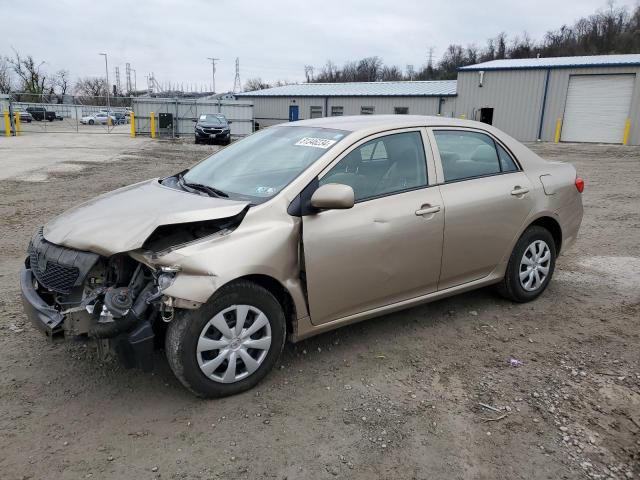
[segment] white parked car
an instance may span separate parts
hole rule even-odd
[[[87,124],[91,125],[96,124],[107,124],[110,117],[112,126],[113,125],[117,124],[116,116],[112,115],[107,115],[107,113],[100,112],[95,114],[87,116],[83,116],[81,120],[81,124]]]

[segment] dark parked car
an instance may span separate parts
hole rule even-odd
[[[230,144],[230,128],[229,123],[224,115],[220,114],[201,114],[195,126],[195,143],[206,142],[220,142],[225,145]]]
[[[125,114],[121,112],[112,112],[112,114],[111,115],[116,118],[116,124],[125,124],[127,123],[127,119]]]
[[[43,107],[29,107],[25,110],[30,113],[34,120],[40,121],[47,120],[51,122],[56,119],[56,113],[52,111],[48,111]]]

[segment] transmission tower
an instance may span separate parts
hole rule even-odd
[[[116,65],[115,70],[116,87],[116,91],[119,95],[122,91],[121,87],[120,74],[119,67],[117,66]]]
[[[130,95],[133,89],[131,75],[131,68],[130,63],[126,63],[125,65],[125,69],[126,85],[127,94]]]
[[[428,60],[427,67],[430,69],[434,68],[433,67],[433,56],[435,48],[432,46],[428,48]]]
[[[233,93],[238,93],[242,91],[241,84],[240,76],[239,63],[239,58],[237,57],[235,61],[235,78],[234,82]]]

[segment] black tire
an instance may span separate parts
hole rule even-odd
[[[196,136],[195,137],[195,144],[199,144],[200,142],[199,138]]]
[[[206,398],[218,398],[236,394],[251,388],[260,382],[274,366],[282,351],[286,337],[286,322],[282,307],[276,298],[266,289],[254,283],[246,281],[237,281],[222,287],[210,300],[197,310],[183,310],[169,323],[165,341],[166,356],[172,371],[184,386],[196,395]],[[233,305],[248,305],[258,308],[267,316],[271,330],[271,343],[267,353],[257,370],[245,378],[233,383],[221,383],[207,377],[200,368],[197,357],[197,346],[200,335],[204,327],[216,314]]]
[[[522,303],[528,302],[534,300],[544,292],[548,285],[553,275],[556,261],[556,247],[554,239],[550,232],[543,227],[534,225],[529,227],[520,237],[513,250],[503,279],[497,286],[498,293],[504,297],[515,302]],[[550,251],[550,258],[548,264],[548,274],[534,291],[527,291],[521,284],[519,276],[520,276],[521,261],[528,247],[537,240],[541,240],[546,243]]]
[[[88,123],[89,125],[93,125],[94,124],[94,120],[89,120]]]

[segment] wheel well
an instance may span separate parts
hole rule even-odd
[[[556,249],[556,255],[560,254],[560,250],[562,245],[562,232],[561,228],[559,224],[556,220],[551,217],[540,217],[530,224],[533,225],[537,225],[542,227],[548,230],[551,234],[554,240],[555,245]]]
[[[295,304],[290,294],[284,286],[277,280],[270,276],[259,274],[254,274],[238,278],[237,280],[248,280],[261,286],[273,294],[281,305],[285,314],[287,334],[292,333],[294,330],[293,322],[296,317]]]

